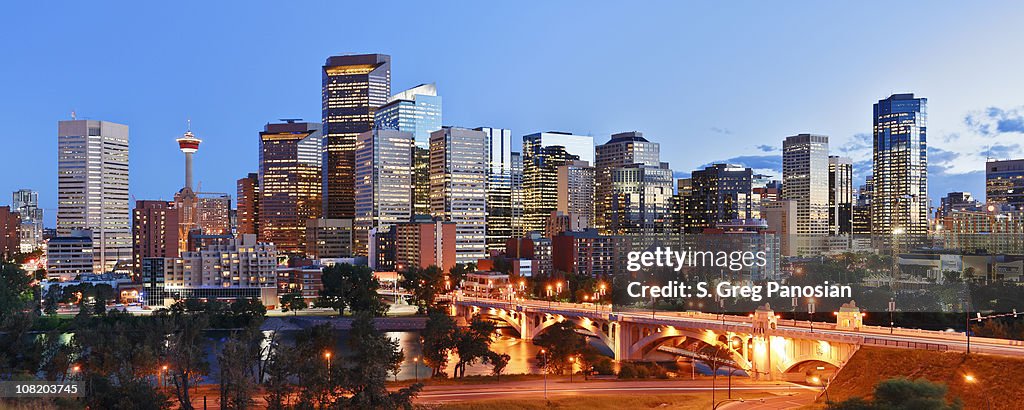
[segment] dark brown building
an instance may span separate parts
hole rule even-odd
[[[20,243],[19,230],[21,222],[20,214],[17,212],[12,212],[10,206],[2,206],[0,209],[0,255],[5,259],[9,258],[14,254],[20,252]]]
[[[381,54],[330,56],[322,68],[322,89],[323,157],[323,192],[324,214],[326,218],[353,218],[355,213],[354,189],[355,149],[357,134],[372,130],[376,109],[387,103],[390,93],[390,56]]]
[[[237,235],[250,234],[258,234],[259,230],[258,218],[259,216],[259,177],[257,173],[250,173],[244,178],[237,180]]]
[[[168,258],[179,256],[179,228],[178,213],[171,202],[159,200],[138,200],[132,213],[133,257],[133,268],[136,274],[140,274],[142,259],[151,257]]]

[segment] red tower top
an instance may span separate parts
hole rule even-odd
[[[195,137],[191,131],[187,131],[182,137],[175,140],[178,142],[180,150],[184,153],[193,153],[197,151],[201,142],[201,140]]]

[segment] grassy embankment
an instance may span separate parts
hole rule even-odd
[[[1024,358],[989,355],[911,350],[864,347],[855,354],[838,374],[829,387],[830,400],[841,401],[851,397],[871,397],[875,386],[879,381],[899,377],[913,379],[924,378],[930,381],[944,384],[948,387],[947,399],[961,398],[965,409],[987,409],[991,400],[991,409],[1019,409],[1024,403]],[[976,381],[972,384],[965,379],[965,375],[972,375]]]

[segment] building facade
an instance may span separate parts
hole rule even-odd
[[[986,162],[986,202],[995,205],[1008,205],[1020,210],[1024,209],[1024,158],[1014,160],[995,160]]]
[[[93,273],[96,261],[93,254],[95,248],[90,231],[71,231],[68,235],[50,238],[47,242],[47,279],[58,281],[68,281],[73,280],[79,275]]]
[[[686,197],[684,230],[689,233],[699,233],[708,228],[713,228],[722,223],[728,223],[734,220],[750,219],[753,213],[752,188],[752,170],[738,165],[724,164],[713,164],[702,170],[692,171],[690,181],[690,194]]]
[[[500,250],[504,248],[505,241],[513,235],[513,190],[512,135],[511,130],[507,129],[484,127],[474,128],[483,132],[487,135],[487,162],[486,166],[487,216],[486,236],[488,252]]]
[[[97,274],[109,271],[119,262],[130,262],[132,257],[131,229],[129,203],[129,133],[126,125],[104,121],[88,120],[59,121],[58,128],[58,193],[57,234],[61,236],[70,235],[72,231],[87,230],[92,231],[92,246],[93,268]]]
[[[306,230],[305,251],[308,257],[314,259],[337,258],[347,258],[352,257],[354,248],[353,239],[353,219],[332,219],[318,218],[307,220]]]
[[[152,306],[167,306],[178,300],[194,298],[225,300],[256,298],[269,307],[277,305],[277,253],[274,244],[258,242],[256,235],[249,234],[217,244],[209,245],[197,251],[183,252],[179,258],[144,258],[142,262],[142,278],[144,293],[148,304]]]
[[[852,160],[846,157],[834,156],[829,156],[829,234],[834,235],[852,234],[853,182],[853,173]]]
[[[250,234],[258,234],[260,232],[258,223],[259,219],[259,200],[260,196],[259,177],[259,173],[250,173],[244,178],[237,180],[237,191],[236,195],[237,205],[236,217],[237,221],[236,233],[239,235]]]
[[[27,189],[22,189],[12,193],[12,211],[16,212],[20,215],[21,219],[19,230],[20,251],[23,253],[28,253],[40,248],[43,244],[43,209],[39,207],[38,198],[38,192]]]
[[[927,159],[927,98],[915,98],[913,94],[895,94],[874,104],[873,123],[873,193],[871,201],[872,233],[890,245],[898,235],[900,243],[921,243],[928,232]]]
[[[445,222],[419,216],[410,221],[401,223],[395,225],[395,270],[402,272],[413,267],[422,269],[432,266],[437,266],[444,272],[449,272],[456,263],[457,259],[456,239],[457,233],[457,224],[452,222]]]
[[[413,213],[424,215],[430,213],[429,191],[429,141],[431,133],[442,128],[442,98],[437,93],[436,85],[432,84],[422,84],[392,96],[387,103],[379,108],[375,114],[375,129],[394,130],[411,133],[415,142],[412,154],[413,162]]]
[[[390,56],[381,54],[331,56],[322,67],[322,162],[323,166],[322,185],[324,215],[329,218],[353,218],[355,213],[354,187],[355,167],[355,147],[358,134],[373,129],[376,110],[387,102],[390,92]]]
[[[560,132],[543,132],[524,136],[522,156],[523,168],[523,194],[524,210],[523,225],[526,232],[535,231],[542,232],[547,219],[553,211],[557,210],[557,168],[570,161],[579,160],[592,164],[594,160],[593,137]]]
[[[456,263],[473,263],[486,256],[486,222],[487,206],[486,177],[488,137],[484,131],[453,127],[445,127],[431,134],[430,156],[431,170],[431,212],[433,216],[447,222],[456,222]]]
[[[321,146],[320,123],[288,122],[267,124],[260,134],[259,181],[260,190],[259,209],[259,241],[275,244],[277,253],[301,253],[305,251],[306,220],[320,218],[322,201],[321,192]]]
[[[179,256],[178,214],[172,202],[157,200],[138,200],[132,213],[133,249],[133,269],[136,274],[141,273],[142,259],[155,257],[166,258],[171,258]]]
[[[386,230],[395,223],[408,220],[413,216],[414,160],[413,156],[414,142],[413,133],[387,129],[376,129],[359,134],[356,146],[356,168],[355,191],[356,210],[355,221],[355,255],[368,255],[370,245],[368,235],[371,228],[380,231]]]

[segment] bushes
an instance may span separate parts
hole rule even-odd
[[[622,363],[618,376],[619,379],[639,379],[654,378],[665,379],[669,378],[668,374],[666,369],[656,364],[628,363]]]

